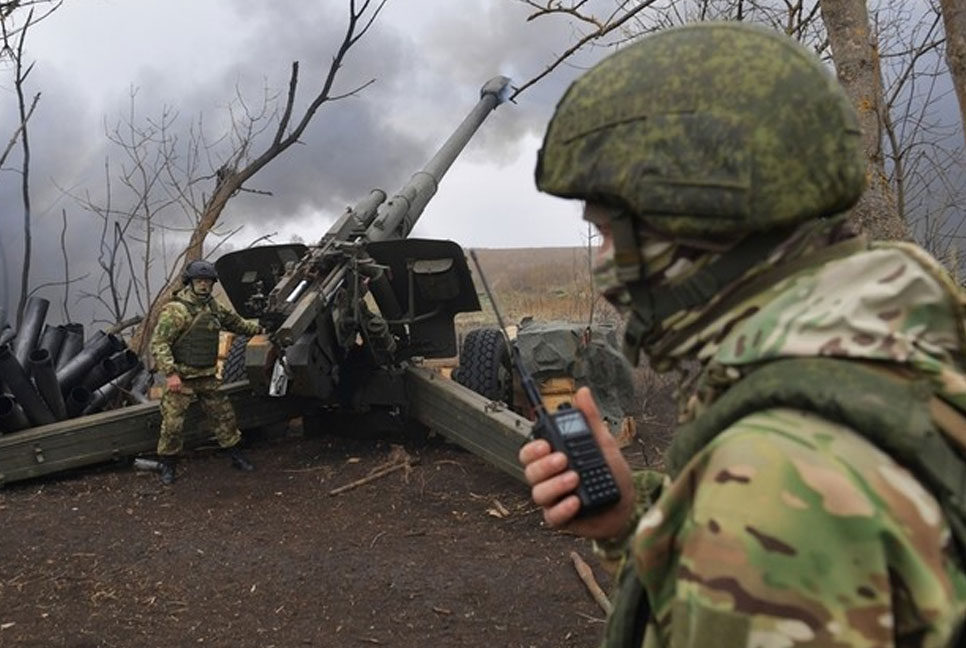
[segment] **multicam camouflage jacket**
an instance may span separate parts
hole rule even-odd
[[[155,360],[158,371],[165,375],[176,373],[183,378],[191,378],[216,375],[216,365],[214,361],[208,366],[192,366],[176,361],[174,347],[195,321],[196,316],[202,312],[210,315],[211,326],[242,335],[254,335],[262,331],[258,322],[244,319],[212,298],[202,301],[191,291],[190,287],[185,287],[168,303],[163,307],[151,339],[150,350]]]
[[[966,614],[966,577],[961,550],[950,531],[949,500],[932,487],[931,478],[962,477],[963,460],[948,451],[929,459],[946,464],[914,471],[919,441],[924,454],[936,439],[931,426],[902,435],[916,403],[943,402],[954,418],[966,409],[966,335],[962,295],[930,256],[909,244],[875,244],[848,256],[802,270],[730,309],[688,342],[706,365],[694,394],[683,404],[682,425],[667,455],[672,477],[665,477],[659,496],[640,518],[627,546],[626,561],[605,645],[639,645],[643,624],[643,646],[798,648],[816,646],[952,646]],[[851,368],[888,374],[896,399],[853,388]],[[770,400],[754,390],[739,390],[784,362],[785,395]],[[722,403],[738,400],[731,419],[721,417]],[[824,394],[825,404],[814,407],[814,394]],[[961,495],[966,483],[951,484]],[[926,400],[912,398],[918,389]]]

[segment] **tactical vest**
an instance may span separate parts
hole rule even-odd
[[[966,414],[943,397],[929,378],[890,364],[826,358],[792,358],[769,362],[740,379],[693,421],[678,427],[666,457],[669,473],[673,479],[699,451],[730,426],[746,416],[772,408],[791,408],[810,412],[848,427],[887,453],[916,476],[940,504],[955,541],[960,566],[966,565]],[[631,560],[626,560],[617,582],[613,612],[609,620],[603,645],[607,648],[640,648],[651,612],[645,591],[637,577]]]
[[[175,297],[175,300],[184,305],[192,319],[187,328],[175,342],[171,345],[172,353],[176,363],[190,367],[212,367],[216,365],[219,339],[220,322],[210,306],[195,304]]]

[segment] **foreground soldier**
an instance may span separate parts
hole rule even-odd
[[[221,448],[227,451],[234,467],[244,471],[251,471],[255,468],[236,447],[241,438],[230,402],[226,396],[218,392],[219,382],[215,375],[220,329],[244,335],[254,335],[263,331],[257,322],[245,320],[212,299],[212,288],[217,279],[215,267],[210,262],[199,260],[188,264],[182,275],[184,287],[162,310],[151,340],[151,351],[159,371],[166,376],[166,386],[160,408],[162,419],[157,451],[161,464],[161,481],[165,484],[174,483],[177,456],[182,451],[184,416],[192,400],[196,397],[213,426],[214,434]]]
[[[544,441],[531,441],[519,452],[535,499],[548,523],[594,539],[604,556],[623,559],[604,645],[646,647],[954,646],[966,611],[966,510],[966,465],[961,458],[966,442],[966,335],[962,296],[943,270],[924,251],[908,243],[872,243],[848,232],[842,212],[856,202],[864,186],[864,167],[856,118],[841,88],[811,53],[779,34],[739,24],[694,25],[653,35],[609,57],[574,83],[562,99],[548,128],[535,173],[541,191],[586,201],[585,217],[599,228],[603,240],[596,274],[602,291],[627,317],[626,352],[635,363],[643,350],[655,368],[667,369],[684,360],[699,360],[701,370],[682,397],[681,422],[666,457],[667,476],[631,472],[599,418],[589,390],[578,392],[575,404],[589,417],[622,490],[617,506],[596,516],[577,519],[576,474]]]

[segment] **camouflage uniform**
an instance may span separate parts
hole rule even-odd
[[[164,375],[178,374],[183,382],[182,390],[176,393],[165,390],[160,405],[162,421],[157,450],[159,456],[174,456],[182,451],[184,416],[192,400],[196,397],[212,425],[214,435],[222,448],[231,448],[239,443],[241,436],[237,428],[233,409],[227,397],[218,392],[219,382],[215,375],[217,367],[213,362],[210,366],[191,366],[177,362],[172,348],[186,331],[200,311],[207,311],[214,315],[215,327],[244,335],[256,335],[262,330],[256,321],[245,320],[232,311],[220,305],[213,298],[202,302],[187,285],[162,310],[151,339],[151,352],[155,359],[158,370]]]
[[[862,190],[864,169],[855,118],[843,93],[815,58],[788,39],[743,25],[697,25],[650,36],[605,60],[571,86],[553,116],[537,166],[537,185],[547,192],[600,205],[614,244],[596,270],[598,288],[629,318],[624,348],[633,361],[643,349],[656,369],[698,359],[702,370],[682,391],[680,425],[667,455],[668,475],[647,471],[637,474],[637,515],[625,536],[597,544],[602,555],[622,561],[605,646],[802,648],[820,646],[951,646],[966,617],[966,463],[966,336],[963,295],[933,259],[914,245],[868,243],[848,232],[840,213],[854,203]],[[952,433],[930,417],[940,411]]]
[[[715,646],[948,646],[966,612],[966,579],[939,502],[910,471],[850,427],[799,408],[776,407],[744,415],[696,450],[687,448],[687,426],[680,429],[667,458],[676,478],[665,480],[661,494],[643,514],[628,545],[634,571],[647,592],[652,617],[643,646],[704,646],[713,635]],[[781,359],[819,356],[894,363],[935,378],[961,374],[954,361],[966,351],[962,343],[962,305],[933,261],[911,245],[877,245],[823,265],[809,267],[724,312],[677,347],[706,360],[696,393],[683,406],[682,421],[699,421],[723,393],[744,379],[744,372]]]

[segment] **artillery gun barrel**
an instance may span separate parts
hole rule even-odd
[[[310,250],[302,261],[302,265],[312,265],[312,259],[324,253],[331,241],[348,241],[355,231],[361,235],[376,216],[379,207],[386,199],[386,193],[380,189],[373,189],[368,196],[354,206],[347,209],[320,240],[316,249]],[[269,299],[270,307],[284,308],[294,303],[304,295],[305,290],[314,287],[301,273],[293,272],[283,277],[272,290]]]
[[[510,79],[502,76],[491,78],[481,89],[479,101],[421,171],[417,172],[405,186],[387,202],[383,203],[386,194],[376,189],[354,208],[345,212],[319,243],[323,251],[336,241],[374,242],[407,237],[429,201],[435,193],[441,179],[494,108],[505,101],[508,94]],[[306,331],[322,308],[326,306],[346,277],[347,269],[343,266],[332,268],[326,277],[307,282],[305,278],[293,274],[282,279],[272,292],[275,304],[285,301],[285,320],[274,332],[274,340],[283,346],[290,346]],[[391,311],[398,310],[398,305],[393,308],[381,302],[380,309]],[[382,289],[380,294],[392,296],[388,289]],[[385,282],[385,277],[377,276],[374,280]]]
[[[441,179],[492,110],[505,101],[510,87],[510,78],[498,76],[491,79],[482,87],[480,100],[477,104],[424,168],[412,176],[410,181],[380,209],[377,217],[367,230],[367,240],[376,241],[407,237],[429,201],[436,192]]]

